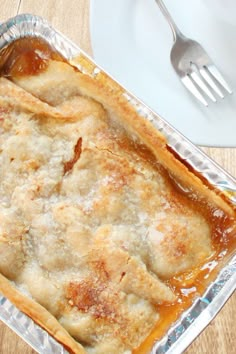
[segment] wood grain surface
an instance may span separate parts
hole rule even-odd
[[[0,0],[1,13],[0,18],[0,22],[19,13],[30,13],[42,16],[48,20],[52,25],[63,33],[77,44],[88,53],[92,54],[89,32],[89,0],[71,0],[68,2],[65,0],[48,0],[44,1],[34,0]],[[202,334],[198,337],[186,351],[185,354],[230,354],[235,352],[236,340],[236,294],[234,294],[221,311]],[[28,345],[6,326],[0,322],[0,354],[32,354],[36,352],[28,346]],[[206,153],[234,176],[236,177],[236,149],[226,148],[202,148]]]

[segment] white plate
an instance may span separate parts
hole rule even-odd
[[[185,35],[199,41],[206,49],[208,53],[229,82],[234,91],[233,95],[226,96],[224,100],[219,98],[216,104],[210,102],[207,108],[198,103],[184,87],[175,73],[170,63],[169,57],[172,44],[172,34],[170,29],[154,0],[91,0],[91,32],[93,52],[97,62],[123,85],[157,112],[182,133],[195,143],[201,145],[229,147],[236,147],[236,1],[233,10],[235,14],[235,27],[220,19],[213,16],[208,8],[204,6],[204,1],[174,0],[166,0],[165,3]]]

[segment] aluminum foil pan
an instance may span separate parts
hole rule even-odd
[[[197,298],[190,309],[186,310],[163,338],[154,344],[150,354],[178,354],[183,352],[187,347],[208,324],[212,320],[234,291],[236,287],[236,249],[235,253],[227,264],[220,272],[215,281],[211,283],[205,292],[202,297]],[[119,93],[124,96],[137,111],[141,115],[153,123],[156,128],[163,133],[167,139],[168,144],[177,154],[197,171],[205,178],[216,188],[225,192],[232,203],[236,204],[236,180],[210,159],[201,151],[158,115],[152,111],[143,103],[129,92],[123,88],[113,79],[116,83]],[[31,15],[27,14],[17,16],[0,25],[0,50],[20,38],[25,37],[39,37],[43,39],[74,65],[75,65],[82,71],[92,76],[101,75],[109,75],[78,47],[69,40],[63,35],[51,27],[44,19]],[[28,317],[22,313],[4,297],[0,295],[0,319],[11,328],[37,351],[44,354],[46,353],[61,354],[67,353],[65,349]]]

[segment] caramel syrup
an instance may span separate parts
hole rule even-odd
[[[43,40],[39,38],[22,38],[11,44],[7,47],[1,52],[0,67],[0,75],[8,77],[15,77],[31,75],[36,75],[46,70],[48,66],[49,59],[64,61],[64,59],[59,53],[54,50]]]

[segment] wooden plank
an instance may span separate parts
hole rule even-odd
[[[19,354],[35,354],[36,352],[24,341],[14,332],[6,326],[0,321],[0,353],[5,354],[14,354],[12,353]]]
[[[0,5],[1,9],[0,16],[0,22],[3,22],[12,17],[16,15],[17,13],[18,8],[20,3],[20,0],[0,0]]]
[[[87,0],[72,0],[68,2],[64,0],[59,0],[55,1],[49,0],[45,1],[25,0],[21,0],[21,4],[19,9],[19,13],[30,13],[41,16],[48,20],[53,26],[55,28],[71,39],[75,43],[88,53],[91,53],[91,49],[89,33],[89,8]]]

